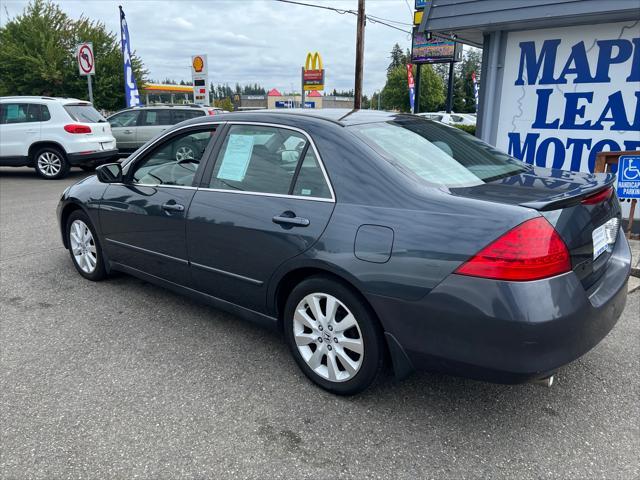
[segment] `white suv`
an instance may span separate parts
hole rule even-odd
[[[47,179],[57,179],[66,176],[71,166],[78,166],[89,171],[101,162],[108,162],[117,157],[118,152],[115,139],[112,134],[110,125],[102,115],[88,102],[76,99],[38,96],[16,96],[12,97],[0,97],[0,166],[32,166],[40,176]]]

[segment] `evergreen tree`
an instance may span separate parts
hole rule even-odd
[[[98,108],[117,110],[125,106],[123,62],[118,34],[107,31],[104,24],[84,17],[75,20],[71,18],[57,5],[49,1],[35,0],[27,5],[21,14],[8,20],[0,29],[0,95],[44,95],[88,99],[86,78],[79,75],[75,53],[77,43],[92,42],[96,61],[96,73],[93,79],[94,102]],[[140,88],[146,81],[146,72],[140,59],[134,54],[131,59],[134,75]]]
[[[389,75],[392,71],[398,67],[406,64],[407,59],[401,47],[396,43],[393,47],[390,55],[391,61],[387,69],[387,75]]]

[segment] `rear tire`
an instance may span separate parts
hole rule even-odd
[[[37,150],[33,156],[33,164],[37,174],[42,178],[50,180],[64,178],[69,172],[70,166],[66,157],[62,151],[54,147],[45,147]]]
[[[76,270],[85,278],[92,281],[99,281],[105,278],[107,275],[104,263],[104,258],[98,238],[98,236],[89,218],[85,212],[81,210],[76,210],[71,213],[68,218],[65,232],[70,255]]]
[[[381,369],[384,355],[384,345],[382,329],[370,308],[359,295],[348,286],[329,277],[316,276],[305,280],[295,287],[287,299],[284,315],[285,337],[295,361],[306,376],[317,385],[333,393],[341,395],[352,395],[362,392],[373,382]]]

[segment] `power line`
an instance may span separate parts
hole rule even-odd
[[[284,3],[294,4],[295,5],[311,7],[329,10],[342,14],[351,13],[349,14],[357,15],[357,12],[354,10],[340,9],[314,4],[305,3],[291,0],[276,0],[276,1]]]
[[[376,16],[372,15],[367,15],[367,17],[388,22],[395,24],[407,26],[412,26],[413,24],[411,23],[394,20]]]
[[[409,10],[410,14],[410,15],[413,19],[414,12],[413,10],[409,4],[408,0],[404,0]]]
[[[343,9],[308,3],[305,3],[292,0],[274,0],[282,3],[286,3],[301,6],[330,10],[343,15],[348,13],[357,16],[357,12],[353,10]],[[365,18],[373,23],[377,23],[402,32],[404,33],[411,34],[411,32],[403,29],[391,24],[394,23],[408,26],[412,25],[407,23],[365,14]]]
[[[410,35],[413,32],[405,30],[401,28],[390,24],[380,20],[367,15],[364,16],[373,23],[378,23],[394,29]]]

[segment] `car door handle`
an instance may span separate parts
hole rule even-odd
[[[280,225],[289,226],[295,226],[306,227],[310,225],[309,219],[296,216],[294,212],[286,211],[279,215],[274,216],[272,219],[273,222]]]
[[[172,211],[183,212],[185,209],[184,205],[180,204],[172,203],[166,203],[162,205],[162,209],[166,210],[167,211]]]
[[[124,129],[123,134],[131,134],[134,133],[130,130],[125,130]]]

